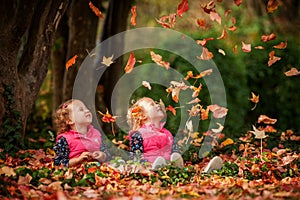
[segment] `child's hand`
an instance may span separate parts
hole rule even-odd
[[[91,160],[93,158],[93,154],[90,152],[83,152],[79,157],[80,161]]]
[[[93,159],[98,160],[100,162],[104,162],[106,159],[106,154],[104,152],[98,151],[94,151],[92,155]]]

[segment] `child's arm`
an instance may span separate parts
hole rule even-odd
[[[105,153],[106,157],[107,158],[103,161],[111,160],[112,157],[110,152],[105,143],[103,141],[100,147],[100,151]]]
[[[90,160],[94,157],[93,156],[91,152],[83,152],[80,156],[75,158],[71,158],[69,161],[69,167],[72,167],[82,163],[82,162]]]
[[[54,146],[53,148],[56,154],[56,157],[54,159],[54,165],[56,165],[58,166],[62,164],[65,166],[68,166],[69,164],[69,158],[70,150],[67,141],[64,137],[61,137]]]
[[[174,138],[172,145],[172,153],[176,153],[174,152],[179,153],[181,154],[182,151],[181,150],[180,146],[178,144],[176,139]]]
[[[142,156],[142,155],[144,152],[143,139],[141,133],[137,132],[133,133],[135,134],[132,134],[130,142],[130,159],[131,159],[135,160],[136,159],[140,160]]]

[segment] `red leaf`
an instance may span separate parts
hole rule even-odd
[[[102,116],[101,120],[106,123],[111,123],[116,121],[116,116],[112,116],[109,112],[108,109],[104,115],[102,112],[98,111],[98,114],[99,112]]]
[[[204,11],[205,12],[209,14],[211,13],[209,12],[214,12],[215,10],[215,5],[214,1],[210,1],[209,3],[205,5],[201,5],[201,6]]]
[[[227,10],[224,14],[225,18],[226,17],[231,13],[231,10]]]
[[[92,4],[92,2],[89,2],[89,6],[91,9],[96,15],[97,16],[100,18],[104,19],[104,15],[102,13],[97,7]]]
[[[278,9],[279,4],[277,0],[269,0],[267,6],[267,12],[271,13]]]
[[[132,16],[130,22],[133,26],[136,26],[136,6],[133,6],[131,9]]]
[[[165,28],[173,28],[175,26],[176,20],[176,13],[172,13],[172,14],[164,16],[163,16],[159,19],[158,20],[156,19],[157,22]]]
[[[265,34],[261,36],[261,41],[266,42],[276,39],[276,35],[273,33],[272,33],[269,35]]]
[[[177,8],[177,13],[181,18],[182,16],[183,13],[188,11],[189,7],[188,2],[188,0],[181,0],[181,1]]]
[[[274,48],[281,49],[285,49],[287,46],[287,42],[281,42],[277,45],[273,46]]]
[[[167,111],[171,111],[174,116],[176,116],[176,109],[174,108],[170,105],[166,108]]]
[[[125,71],[125,73],[130,73],[133,69],[136,62],[136,60],[134,56],[134,52],[131,52],[128,60],[126,65],[124,69]]]
[[[275,63],[276,62],[282,59],[280,57],[276,57],[275,55],[275,51],[271,51],[269,54],[269,58],[268,65],[269,67]]]
[[[234,2],[237,6],[241,6],[240,5],[242,2],[242,0],[234,0]]]
[[[227,29],[233,32],[237,30],[237,27],[233,25],[234,26],[231,26]]]
[[[79,57],[76,55],[74,56],[70,59],[68,60],[65,66],[67,71],[68,71],[69,67],[70,68],[74,63],[75,65],[76,59]]]
[[[198,17],[197,22],[198,26],[204,29],[206,29],[206,21],[203,20],[199,18]]]

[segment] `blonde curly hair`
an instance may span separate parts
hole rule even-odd
[[[71,99],[60,105],[54,114],[53,119],[54,117],[53,123],[54,121],[54,126],[57,132],[57,135],[68,131],[71,130],[71,125],[68,123],[67,122],[70,118],[71,107],[70,109],[69,105],[71,105],[74,100],[72,99]]]
[[[139,129],[149,118],[145,109],[145,107],[144,103],[147,101],[154,101],[154,100],[148,97],[143,97],[135,102],[128,110],[127,115],[127,122],[130,127],[131,130],[135,131]],[[163,109],[164,111],[165,113],[165,109]]]

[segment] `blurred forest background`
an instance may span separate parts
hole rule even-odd
[[[233,32],[227,30],[227,39],[209,41],[206,47],[214,54],[213,59],[221,73],[226,88],[228,111],[223,132],[231,137],[238,137],[252,128],[252,124],[258,125],[257,120],[259,115],[264,114],[279,121],[274,125],[278,132],[289,129],[299,133],[300,127],[300,81],[299,76],[288,77],[283,73],[295,67],[299,70],[300,57],[299,38],[300,22],[299,11],[300,7],[298,0],[279,1],[278,9],[273,12],[267,12],[266,7],[268,0],[245,0],[238,6],[232,1],[215,1],[217,11],[222,17],[227,10],[231,10],[230,16],[236,19],[235,26],[239,28]],[[36,97],[28,101],[29,110],[27,120],[21,124],[26,125],[24,130],[15,124],[22,122],[13,122],[14,129],[9,130],[3,126],[11,123],[6,120],[2,121],[4,140],[17,132],[24,136],[32,138],[30,144],[32,145],[42,137],[49,139],[54,132],[52,124],[52,112],[64,101],[71,98],[74,79],[82,61],[95,46],[99,42],[122,31],[142,27],[161,27],[155,20],[175,12],[180,1],[174,0],[164,1],[156,0],[120,1],[116,0],[104,1],[93,1],[94,5],[102,11],[104,18],[99,18],[91,11],[88,1],[81,0],[75,1],[70,0],[66,7],[56,31],[54,31],[53,42],[47,70]],[[225,25],[230,26],[231,21],[229,16],[221,25],[209,20],[209,16],[202,10],[201,5],[205,5],[211,1],[191,0],[189,4],[189,9],[182,18],[178,17],[174,29],[188,35],[196,40],[202,40],[210,37],[219,38]],[[123,74],[125,65],[129,55],[124,55],[109,68],[100,82],[97,92],[96,101],[100,111],[104,113],[110,106],[110,92],[114,85]],[[170,53],[161,51],[160,53],[165,61],[170,62],[171,66],[184,74],[189,70],[188,64],[178,56],[171,55]],[[155,92],[142,88],[134,94],[133,98],[146,95],[158,100],[163,96],[166,104],[176,106],[169,96],[168,98],[163,88]],[[280,50],[276,50],[276,55],[282,59],[269,67],[268,63],[269,53],[281,41],[287,42],[287,48]],[[135,53],[136,60],[143,60],[143,64],[151,60],[148,53],[142,50]],[[180,116],[173,117],[169,112],[167,127],[172,131],[176,131],[176,121]],[[130,10],[134,4],[137,9],[136,26],[130,25]],[[65,64],[73,55],[78,55],[76,63],[66,72]],[[265,43],[260,40],[262,35],[272,33],[276,34],[276,39]],[[260,100],[256,108],[251,110],[254,105],[250,100],[252,91],[259,96]],[[252,51],[246,53],[241,50],[241,41],[252,45]],[[204,88],[200,95],[201,100],[209,105],[209,95]],[[208,21],[206,30],[197,25],[197,19],[204,19]],[[22,48],[26,49],[26,40],[21,36]],[[103,129],[112,138],[110,126]],[[201,132],[205,131],[205,122],[200,126]],[[223,49],[227,55],[219,54],[218,49]],[[238,48],[238,54],[234,53],[233,49],[236,44]],[[256,46],[265,46],[263,50],[253,48]],[[53,140],[45,144],[50,148]],[[24,61],[26,66],[26,61],[21,57],[18,62]],[[10,113],[11,118],[16,118]]]

